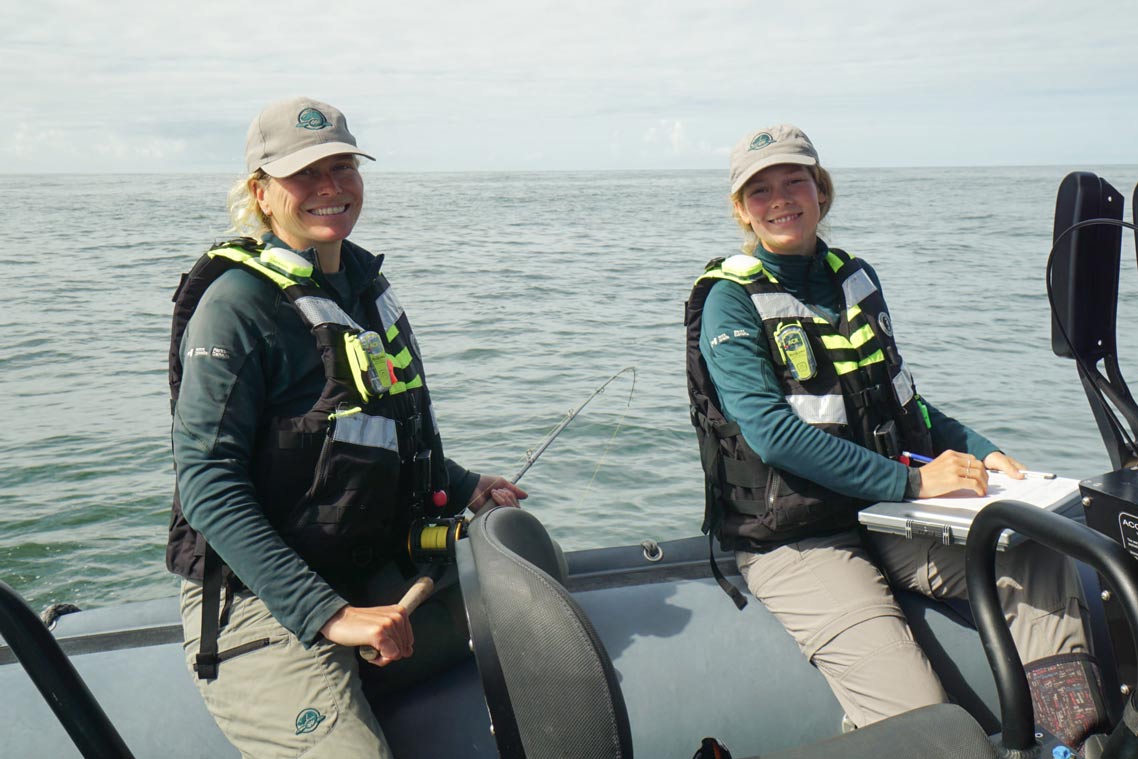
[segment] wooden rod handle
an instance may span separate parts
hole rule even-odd
[[[426,600],[430,597],[434,590],[435,582],[431,577],[425,575],[417,578],[400,600],[398,604],[404,608],[408,616]],[[379,653],[374,647],[364,645],[359,647],[360,656],[369,662],[379,657]]]

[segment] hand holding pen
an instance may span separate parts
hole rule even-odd
[[[1058,476],[1054,473],[1035,471],[1023,469],[1019,463],[1007,455],[997,451],[985,458],[984,463],[988,472],[1000,472],[1015,479],[1033,478],[1046,479],[1054,479]],[[902,462],[908,465],[911,462],[922,464],[932,463],[934,459],[921,455],[904,451],[901,456]],[[999,457],[1007,461],[1010,466],[999,466],[993,457]]]
[[[987,470],[984,464],[970,454],[949,450],[942,453],[934,459],[927,457],[904,453],[901,458],[925,464],[919,468],[921,483],[917,496],[921,498],[936,497],[962,490],[972,491],[980,497],[987,494]]]

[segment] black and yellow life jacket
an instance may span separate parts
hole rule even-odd
[[[866,503],[828,489],[812,481],[766,464],[746,443],[737,424],[726,418],[699,347],[703,306],[712,285],[723,279],[734,282],[746,289],[762,323],[783,392],[791,408],[805,423],[889,456],[901,452],[882,449],[883,439],[874,432],[893,430],[890,446],[931,456],[930,420],[895,344],[887,304],[862,263],[842,251],[833,249],[824,254],[829,273],[842,294],[838,321],[835,325],[789,293],[755,256],[741,255],[710,261],[686,304],[685,323],[687,331],[686,363],[691,416],[699,440],[706,487],[705,532],[714,532],[725,549],[755,549],[856,526],[856,511]]]
[[[260,429],[249,472],[259,501],[282,538],[317,572],[343,593],[339,579],[356,577],[398,554],[416,511],[438,514],[432,502],[435,493],[447,489],[446,469],[423,375],[419,350],[406,317],[386,278],[380,273],[360,294],[369,323],[360,325],[312,278],[312,264],[290,250],[267,247],[246,238],[217,246],[204,255],[184,277],[176,293],[169,362],[172,407],[177,402],[182,376],[182,335],[206,289],[227,270],[240,266],[280,289],[312,332],[325,369],[325,386],[313,406],[301,416],[268,418]],[[176,492],[167,550],[167,565],[172,572],[194,580],[204,577],[205,542],[186,521]]]

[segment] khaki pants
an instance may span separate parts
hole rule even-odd
[[[736,560],[750,590],[787,629],[809,660],[823,673],[852,723],[860,727],[918,707],[948,700],[941,684],[913,636],[889,584],[941,599],[967,598],[962,547],[871,533],[869,539],[888,576],[888,582],[871,558],[856,530],[780,546],[766,553],[737,552]],[[998,594],[1014,640],[1024,663],[1057,654],[1090,652],[1083,622],[1084,602],[1074,563],[1030,541],[997,555]]]
[[[218,679],[206,681],[195,679],[207,707],[227,739],[243,754],[252,759],[390,759],[392,755],[363,692],[354,650],[322,639],[307,649],[275,620],[260,599],[247,592],[234,594],[228,622],[219,635],[219,652],[246,644],[256,648],[220,663]],[[200,643],[202,584],[183,580],[181,591],[181,606],[187,663],[191,668]]]

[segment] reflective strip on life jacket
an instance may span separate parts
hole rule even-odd
[[[844,264],[843,260],[831,249],[826,252],[825,257],[825,261],[830,267],[835,274]],[[856,257],[851,254],[844,252],[845,255],[851,260],[852,260]]]
[[[412,355],[408,347],[404,347],[398,354],[389,356],[389,357],[393,364],[398,369],[405,369],[412,363]]]
[[[393,394],[397,394],[405,391],[419,388],[423,386],[422,375],[416,375],[412,380],[405,382],[397,382],[392,385],[389,392]]]
[[[234,247],[223,247],[210,250],[208,254],[211,258],[216,257],[222,257],[239,263],[254,257],[253,254],[243,249]]]
[[[816,313],[792,295],[786,292],[769,292],[767,293],[755,293],[750,296],[755,307],[762,319],[803,318],[812,320],[816,318]]]
[[[839,394],[823,395],[812,395],[792,394],[785,397],[795,414],[804,422],[812,425],[829,424],[846,425],[847,421],[846,409],[843,396]]]
[[[884,352],[878,351],[870,356],[855,363],[851,362],[842,362],[838,374],[844,374],[869,365],[884,362]],[[835,365],[838,365],[836,361]]]
[[[397,422],[386,417],[365,415],[355,408],[354,412],[342,412],[333,415],[335,422],[332,436],[335,441],[391,451],[399,453]]]
[[[824,333],[819,336],[824,346],[830,351],[842,350],[851,351],[855,351],[855,346],[844,336],[838,333]]]
[[[224,258],[244,265],[249,268],[253,269],[267,278],[283,290],[298,284],[295,279],[282,273],[278,270],[261,262],[256,255],[243,248],[230,246],[225,246],[208,251],[208,255],[212,258],[217,257]]]
[[[878,290],[867,273],[864,269],[859,269],[846,278],[841,284],[847,308],[851,307],[859,303],[865,298]]]
[[[849,344],[855,349],[860,347],[876,337],[871,326],[867,323],[852,333],[849,338]]]
[[[271,267],[265,265],[255,258],[250,257],[240,261],[243,265],[256,270],[264,276],[270,279],[283,290],[298,284],[297,280],[290,277]]]
[[[294,304],[306,322],[313,326],[318,326],[324,324],[335,324],[359,331],[363,331],[362,327],[349,316],[342,308],[329,298],[306,296],[295,299]]]
[[[396,325],[397,320],[404,315],[404,311],[392,288],[388,287],[385,291],[378,295],[375,302],[382,324],[390,341],[398,334],[397,328],[394,335],[390,332]]]
[[[903,406],[909,403],[912,399],[914,395],[914,382],[911,374],[902,361],[898,372],[892,379],[899,404]]]

